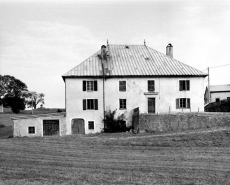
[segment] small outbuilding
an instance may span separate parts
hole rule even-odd
[[[66,135],[66,120],[65,113],[52,113],[48,114],[30,115],[11,117],[14,123],[13,128],[13,136],[16,137],[25,137],[23,136],[32,137],[36,137],[51,136],[55,135],[60,136]]]

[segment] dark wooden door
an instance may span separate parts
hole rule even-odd
[[[155,113],[155,98],[148,98],[148,113]]]
[[[59,120],[43,120],[43,134],[44,136],[51,135],[58,135],[59,133]]]
[[[85,127],[84,120],[82,119],[73,119],[72,124],[72,134],[85,134]]]

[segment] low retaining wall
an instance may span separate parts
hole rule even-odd
[[[160,132],[171,131],[179,131],[188,130],[199,129],[215,127],[230,126],[230,114],[216,113],[183,113],[178,114],[140,114],[139,117],[139,131],[143,131],[144,130],[148,132],[155,132],[162,131]]]

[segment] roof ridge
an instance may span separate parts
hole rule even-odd
[[[110,44],[109,43],[108,63],[108,76],[166,76],[170,75],[175,76],[199,76],[203,77],[207,76],[207,74],[195,68],[176,59],[170,57],[165,54],[154,49],[146,45]],[[100,64],[102,60],[98,56],[101,50],[99,50],[63,75],[62,78],[74,76],[81,77],[93,77],[102,76],[101,71],[102,69]],[[129,46],[131,47],[124,47]]]

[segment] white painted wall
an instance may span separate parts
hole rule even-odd
[[[216,102],[216,98],[219,98],[221,100],[226,100],[228,96],[229,98],[230,96],[230,92],[211,92],[211,102]]]
[[[43,137],[43,120],[59,120],[59,127],[60,131],[59,135],[61,136],[66,135],[66,118],[63,116],[54,116],[50,117],[43,117],[45,118],[40,117],[36,118],[24,119],[13,120],[14,124],[13,129],[13,136],[16,137],[25,137],[23,136],[32,137]],[[33,134],[29,134],[28,131],[28,127],[35,127],[35,133]]]
[[[169,112],[167,111],[175,112],[182,111],[182,109],[176,109],[176,98],[190,98],[191,104],[191,111],[204,111],[204,77],[197,77],[177,78],[173,77],[169,78],[116,78],[106,79],[105,84],[105,101],[106,109],[117,110],[117,115],[125,113],[126,117],[127,125],[131,125],[131,120],[132,110],[137,107],[139,107],[141,113],[147,113],[147,98],[154,97],[156,98],[156,113]],[[72,119],[79,118],[83,118],[85,121],[85,133],[93,133],[100,132],[103,127],[102,119],[103,115],[103,83],[102,79],[98,79],[98,91],[91,92],[83,91],[82,88],[82,80],[95,80],[93,79],[77,79],[79,78],[71,79],[66,78],[66,112],[67,134],[71,134],[71,123]],[[83,100],[88,98],[98,99],[98,110],[83,110]],[[148,92],[147,89],[147,80],[155,80],[155,94],[151,95],[145,95],[144,93]],[[179,80],[190,80],[190,91],[179,91]],[[119,92],[119,80],[126,80],[127,87],[126,92]],[[119,110],[119,99],[127,99],[127,110]],[[88,130],[88,121],[95,121],[95,130]],[[184,113],[190,111],[190,109],[183,109]]]

